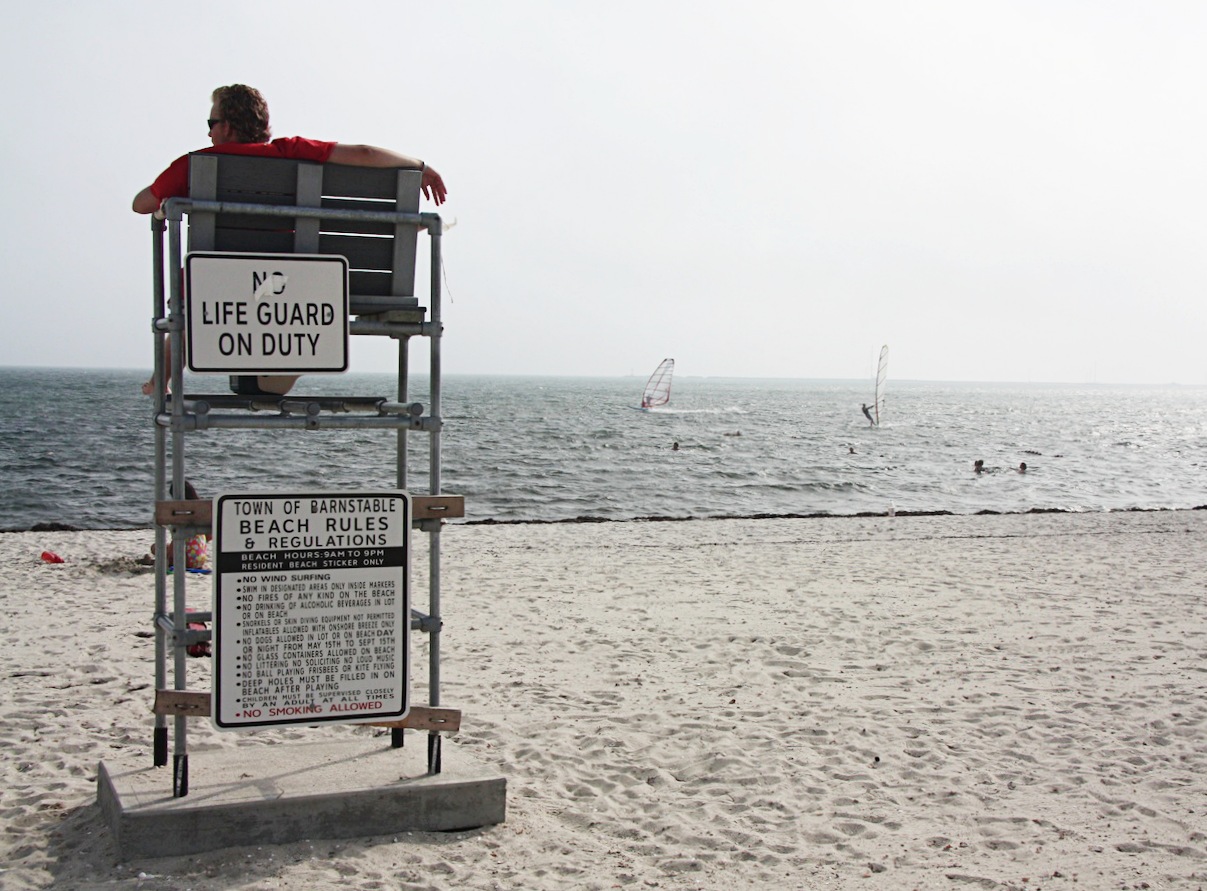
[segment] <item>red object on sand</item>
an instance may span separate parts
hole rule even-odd
[[[206,657],[211,656],[211,643],[207,641],[196,643],[188,646],[186,651],[188,656],[197,657]],[[187,629],[198,631],[207,629],[206,624],[201,622],[187,622]],[[186,613],[196,612],[191,608],[186,608]]]
[[[65,562],[63,558],[53,552],[45,549],[41,554],[41,558],[44,562],[56,564],[64,563]]]

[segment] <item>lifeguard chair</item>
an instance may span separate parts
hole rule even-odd
[[[425,534],[428,546],[427,611],[413,609],[401,620],[408,629],[429,635],[428,702],[410,705],[404,718],[379,722],[390,729],[391,746],[401,748],[406,730],[427,732],[427,775],[442,774],[441,733],[459,729],[460,711],[442,706],[440,686],[441,631],[440,534],[445,519],[464,516],[464,500],[441,489],[441,217],[419,211],[421,170],[355,167],[204,152],[190,156],[190,197],[168,199],[152,226],[155,353],[155,684],[153,762],[156,768],[172,763],[172,798],[189,795],[188,719],[212,716],[213,696],[189,688],[187,649],[210,640],[213,632],[188,626],[216,621],[211,610],[188,611],[185,572],[168,573],[168,565],[184,567],[187,538],[215,529],[214,502],[172,499],[168,492],[183,493],[187,476],[185,440],[225,429],[280,429],[282,434],[352,428],[396,434],[395,486],[409,492],[408,436],[428,438],[428,459],[422,494],[409,493],[410,529]],[[320,396],[232,393],[190,394],[184,392],[186,333],[190,324],[182,270],[196,256],[220,260],[259,256],[347,260],[346,335],[390,337],[398,344],[397,391],[389,396]],[[465,791],[466,808],[441,811],[435,826],[413,821],[381,830],[462,828],[502,821],[505,804],[505,781],[488,777]],[[409,340],[417,336],[429,338],[430,403],[426,406],[408,399]],[[120,802],[120,784],[101,766],[99,797],[120,835],[135,836]],[[430,306],[421,306],[413,291],[419,230],[426,231],[430,242]],[[373,834],[374,822],[347,826],[349,835]],[[182,222],[187,218],[189,258],[182,252]],[[150,815],[161,830],[164,813]],[[154,850],[166,854],[161,833]],[[264,842],[289,840],[269,833]],[[235,843],[252,843],[243,831]]]

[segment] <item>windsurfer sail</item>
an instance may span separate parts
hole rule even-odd
[[[674,366],[674,359],[668,358],[662,361],[647,382],[643,392],[640,408],[646,410],[669,403],[671,385]]]
[[[879,360],[875,383],[874,413],[875,417],[874,423],[878,426],[880,424],[885,400],[885,390],[889,349],[887,345],[883,345],[879,356]]]

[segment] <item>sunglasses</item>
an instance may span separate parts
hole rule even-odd
[[[212,129],[218,124],[224,122],[224,119],[217,119],[211,118],[207,120],[207,129]]]

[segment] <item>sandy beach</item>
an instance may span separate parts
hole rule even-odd
[[[134,561],[148,549],[150,531],[0,534],[3,695],[0,699],[0,888],[351,889],[1202,888],[1207,877],[1207,511],[1180,512],[449,526],[444,535],[444,703],[464,711],[463,728],[446,742],[508,778],[508,820],[479,830],[231,849],[186,857],[121,862],[95,800],[98,761],[150,752],[152,574]],[[191,724],[194,760],[216,747],[289,744],[293,740],[381,732],[352,726],[220,733],[200,720]],[[210,580],[189,577],[195,607],[209,607]],[[190,687],[208,688],[208,659],[194,659]],[[64,556],[62,565],[41,562],[44,548]],[[416,664],[418,702],[426,688],[422,664]]]

